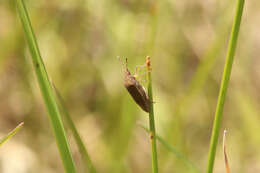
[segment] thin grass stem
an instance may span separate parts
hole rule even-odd
[[[4,137],[1,139],[0,140],[0,146],[6,142],[13,136],[23,127],[24,123],[25,122],[21,122],[18,126],[9,133]]]
[[[148,95],[150,102],[149,120],[150,132],[150,139],[152,151],[152,172],[154,173],[158,173],[158,163],[157,156],[156,139],[156,133],[155,126],[154,115],[153,102],[152,85],[151,68],[150,57],[147,57],[146,60],[147,69],[148,73],[147,76],[148,74]]]
[[[240,27],[244,4],[244,0],[238,0],[237,3],[236,7],[236,11],[233,25],[227,53],[225,65],[220,89],[218,99],[216,110],[214,123],[211,137],[209,153],[208,160],[207,169],[206,173],[212,173],[213,171],[215,157],[219,134],[222,119],[223,115],[224,105],[226,97],[227,90],[230,78],[235,51]]]
[[[173,154],[179,159],[183,161],[194,173],[200,173],[200,172],[196,166],[185,156],[174,147],[172,146],[167,142],[160,136],[157,133],[156,136],[155,136],[158,141],[168,150]],[[140,124],[139,124],[143,129],[149,133],[150,131],[149,129],[144,126]]]
[[[81,158],[82,156],[83,163],[85,170],[86,171],[90,173],[95,173],[97,172],[93,164],[88,152],[78,131],[71,117],[69,112],[66,107],[65,103],[62,97],[59,92],[53,84],[57,97],[58,102],[59,100],[59,104],[61,112],[61,113],[65,119],[65,122],[66,120],[68,126],[72,133],[77,145],[80,152]]]
[[[40,53],[38,46],[29,17],[26,7],[23,0],[16,0],[17,4],[18,13],[20,17],[21,21],[28,44],[34,68],[38,81],[39,85],[45,105],[48,111],[49,118],[55,137],[56,141],[62,161],[64,168],[67,173],[76,173],[75,168],[68,142],[60,114],[55,98],[55,94],[53,90],[47,73],[42,59]]]

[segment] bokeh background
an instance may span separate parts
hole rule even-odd
[[[123,85],[123,67],[116,57],[128,58],[130,71],[134,71],[135,66],[144,64],[146,55],[151,55],[152,63],[153,86],[156,126],[158,134],[196,165],[201,171],[205,173],[210,138],[219,88],[223,69],[236,1],[200,0],[196,1],[114,0],[25,0],[48,74],[60,92],[71,115],[84,141],[94,163],[99,172],[110,173],[138,173],[151,172],[151,157],[149,135],[137,124],[148,125],[148,116],[133,101]],[[33,69],[28,48],[16,10],[15,0],[0,0],[0,136],[4,136],[19,123],[23,121],[25,125],[18,133],[0,148],[0,173],[52,173],[63,172],[62,165]],[[241,173],[253,173],[260,172],[260,112],[259,108],[260,102],[260,61],[259,57],[260,47],[260,2],[256,0],[245,1],[245,7],[238,44],[225,106],[222,130],[227,129],[227,149],[232,172]],[[158,148],[159,169],[161,173],[172,173],[193,172],[183,162],[159,143]],[[214,172],[224,172],[224,163],[221,134],[218,146]],[[82,164],[75,142],[69,132],[70,143],[77,168],[82,172]]]

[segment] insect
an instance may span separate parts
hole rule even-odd
[[[127,58],[125,63],[126,67],[125,68],[124,85],[125,87],[128,91],[134,100],[145,112],[149,112],[150,110],[150,101],[145,89],[137,80],[135,76],[131,74],[127,66]]]

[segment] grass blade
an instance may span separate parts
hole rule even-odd
[[[181,152],[177,151],[174,147],[169,144],[161,137],[157,134],[156,135],[156,139],[167,149],[172,153],[179,159],[183,161],[194,173],[200,173],[200,172],[193,163],[184,156]],[[140,125],[142,128],[148,132],[149,132],[149,129],[147,128],[142,125]]]
[[[84,163],[85,171],[87,171],[90,173],[95,173],[97,172],[92,162],[85,146],[72,119],[66,107],[63,99],[59,92],[54,85],[53,85],[58,99],[61,112],[61,113],[65,119],[65,120],[67,123],[69,128],[72,132],[72,133],[77,145],[80,152],[80,154]]]
[[[9,135],[7,135],[0,140],[0,146],[3,144],[9,139],[13,136],[23,127],[24,123],[25,122],[21,122],[18,126],[9,133],[7,134]]]
[[[223,140],[223,147],[224,157],[225,163],[226,173],[230,173],[230,169],[227,155],[226,148],[226,135],[227,131],[225,130],[224,129]]]
[[[66,133],[64,129],[56,101],[54,92],[52,88],[46,71],[40,53],[37,43],[36,38],[33,31],[29,17],[23,0],[17,0],[17,5],[18,13],[20,17],[28,44],[32,59],[33,64],[36,74],[42,95],[46,106],[53,131],[55,135],[56,141],[60,154],[64,168],[67,173],[76,173],[75,168],[71,153],[69,148],[68,141],[66,137]]]
[[[207,169],[207,173],[212,173],[214,165],[215,156],[219,133],[223,114],[225,100],[226,98],[226,94],[229,82],[232,66],[238,37],[240,26],[243,10],[244,4],[244,0],[239,0],[237,1],[236,12],[235,17],[232,29],[231,36],[229,43],[228,49],[224,71],[222,78],[221,87],[219,93],[218,101],[216,110],[214,123],[211,138],[209,154],[208,161]]]
[[[157,155],[156,140],[155,136],[156,136],[155,124],[154,117],[153,102],[152,104],[153,99],[152,90],[152,85],[151,70],[150,57],[147,57],[146,60],[147,69],[148,73],[148,95],[150,102],[151,100],[150,107],[149,117],[150,131],[150,137],[152,152],[152,165],[153,173],[158,173],[158,164]]]

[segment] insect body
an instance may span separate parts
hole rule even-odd
[[[135,101],[145,112],[149,112],[150,110],[150,101],[144,87],[136,80],[135,76],[132,75],[126,65],[125,72],[124,85],[132,97]]]

